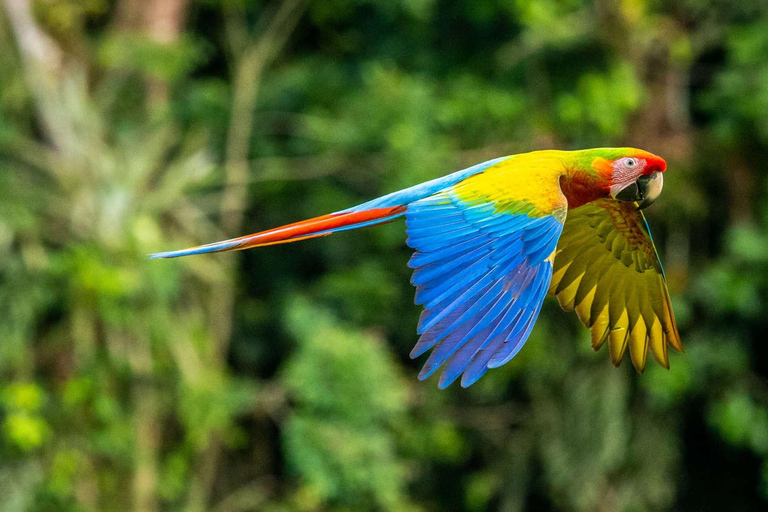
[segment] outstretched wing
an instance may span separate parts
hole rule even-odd
[[[604,199],[582,206],[569,212],[557,249],[550,292],[557,295],[560,304],[565,311],[575,310],[582,322],[591,329],[593,350],[598,350],[607,338],[612,363],[618,367],[628,347],[632,362],[638,371],[643,371],[649,347],[654,358],[664,367],[669,367],[667,345],[683,350],[672,310],[664,273],[643,214],[633,204]]]
[[[522,174],[501,164],[499,168],[489,170],[436,194],[410,204],[406,211],[407,243],[416,250],[408,265],[415,269],[411,282],[417,287],[415,303],[424,305],[418,329],[420,338],[410,355],[414,358],[434,348],[418,377],[423,381],[444,364],[438,387],[445,388],[463,373],[461,384],[466,387],[477,381],[489,368],[499,367],[513,358],[523,346],[533,327],[549,287],[554,251],[563,226],[567,204],[560,190],[556,174],[540,171]]]

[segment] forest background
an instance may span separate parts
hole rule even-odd
[[[486,510],[639,511],[766,510],[768,499],[768,2],[755,0],[486,0],[281,0],[1,0],[0,13],[0,511],[245,511]],[[498,156],[546,148],[568,149],[618,145],[642,147],[669,161],[663,196],[647,213],[667,274],[686,353],[672,355],[670,371],[651,363],[641,376],[628,364],[612,368],[606,352],[592,353],[587,331],[549,299],[527,345],[517,358],[470,387],[437,391],[435,380],[416,381],[419,363],[408,358],[420,309],[413,305],[403,225],[398,223],[290,245],[171,261],[148,261],[145,254],[249,233],[336,210]]]

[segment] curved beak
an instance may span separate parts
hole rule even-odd
[[[634,202],[638,203],[637,208],[639,210],[646,208],[652,204],[659,196],[663,187],[663,176],[661,172],[653,172],[652,174],[639,177],[636,181],[617,191],[613,196],[617,200],[625,202]]]

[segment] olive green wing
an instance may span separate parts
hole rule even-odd
[[[683,351],[672,309],[663,269],[643,215],[633,204],[603,199],[569,211],[556,251],[550,293],[556,295],[562,308],[567,311],[575,310],[583,324],[591,329],[593,350],[598,350],[607,339],[612,363],[618,367],[628,347],[632,362],[638,371],[643,371],[649,348],[654,358],[664,367],[669,367],[667,346]]]

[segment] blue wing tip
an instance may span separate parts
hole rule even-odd
[[[469,375],[465,373],[461,381],[461,388],[467,388],[476,382],[484,375],[488,368],[486,366],[479,374],[473,375]]]
[[[438,387],[441,391],[445,389],[455,382],[459,374],[448,373],[447,369],[441,375],[440,379],[438,383]]]

